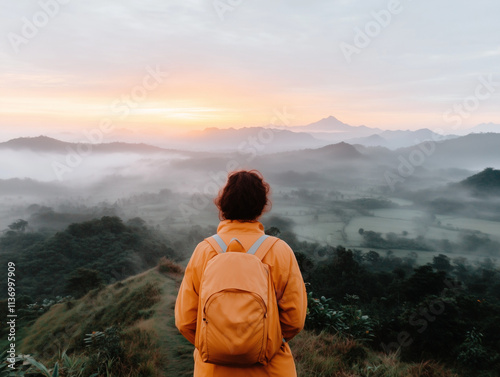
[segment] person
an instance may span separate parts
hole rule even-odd
[[[194,352],[194,377],[258,377],[262,376],[277,377],[293,377],[297,375],[293,356],[288,342],[303,329],[307,308],[307,296],[304,282],[293,251],[285,241],[277,240],[265,255],[261,262],[269,266],[275,290],[283,340],[280,349],[266,365],[258,364],[243,367],[212,364],[203,361],[197,348]],[[264,235],[264,228],[259,219],[262,214],[269,209],[271,204],[269,199],[270,187],[264,180],[259,171],[236,171],[229,175],[225,186],[214,201],[219,210],[219,223],[217,233],[227,245],[235,236],[241,243],[244,249],[248,250],[258,238]],[[200,284],[206,263],[219,253],[205,240],[197,245],[189,261],[178,294],[175,307],[175,320],[176,326],[184,337],[193,344],[195,344],[199,300]]]

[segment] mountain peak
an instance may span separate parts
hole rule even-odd
[[[326,146],[316,149],[309,151],[314,155],[332,158],[339,159],[354,159],[362,157],[362,154],[352,145],[348,143],[344,142],[340,142],[336,144],[330,144]]]
[[[331,115],[325,118],[321,119],[322,120],[337,121],[342,123],[344,122],[342,122],[337,118],[334,116]]]

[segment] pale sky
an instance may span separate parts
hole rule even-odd
[[[496,0],[400,0],[328,0],[220,0],[118,0],[0,0],[0,125],[2,134],[34,135],[88,130],[110,121],[116,129],[169,131],[224,127],[262,126],[276,122],[275,112],[285,109],[292,117],[289,125],[304,125],[332,115],[349,124],[394,129],[428,128],[450,130],[489,122],[500,123],[500,2]]]

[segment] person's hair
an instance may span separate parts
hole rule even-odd
[[[271,202],[269,198],[270,188],[269,184],[265,182],[261,173],[257,170],[243,171],[230,172],[226,185],[220,191],[214,202],[219,210],[219,218],[222,220],[230,220],[253,221],[260,217],[262,213],[270,209]]]

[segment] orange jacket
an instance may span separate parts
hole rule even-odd
[[[270,266],[277,297],[283,337],[288,341],[301,331],[304,325],[307,308],[307,296],[305,286],[296,260],[292,250],[284,241],[278,240],[264,258],[263,262]],[[218,253],[206,241],[202,241],[196,248],[188,264],[177,298],[175,309],[175,322],[177,327],[187,340],[194,344],[198,311],[200,283],[206,263]],[[289,345],[285,343],[267,366],[259,365],[244,368],[224,366],[204,363],[196,349],[194,353],[195,368],[194,377],[258,377],[263,376],[278,377],[292,377],[296,376],[294,360]],[[264,232],[264,226],[259,222],[245,222],[226,220],[220,222],[217,232],[227,245],[233,237],[237,237],[247,251]]]

